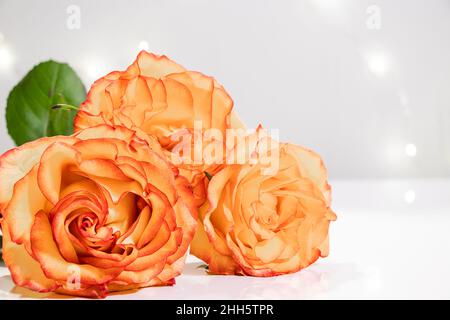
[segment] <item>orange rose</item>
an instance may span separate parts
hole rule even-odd
[[[9,151],[0,158],[0,209],[3,215],[1,223],[3,234],[3,257],[16,284],[40,292],[54,291],[59,293],[91,297],[103,297],[110,291],[124,290],[149,286],[172,285],[182,269],[187,249],[195,231],[196,223],[196,214],[191,191],[186,179],[180,176],[163,157],[158,141],[123,127],[103,125],[81,131],[70,137],[63,136],[40,139]]]
[[[307,149],[289,144],[279,144],[268,137],[259,138],[256,134],[247,138],[246,160],[244,164],[229,165],[216,174],[209,183],[208,192],[208,201],[199,210],[199,227],[191,245],[191,253],[208,263],[210,272],[217,274],[236,274],[256,276],[272,276],[295,272],[315,262],[320,256],[324,257],[328,255],[328,228],[330,222],[337,218],[330,208],[330,187],[327,182],[327,173],[320,157]],[[269,159],[278,166],[269,170]]]
[[[124,71],[113,72],[96,81],[91,88],[86,101],[81,105],[80,110],[75,120],[75,131],[100,124],[122,125],[132,129],[138,128],[150,135],[157,137],[161,145],[166,151],[169,158],[176,156],[194,158],[192,148],[190,155],[174,153],[173,147],[179,146],[187,134],[193,139],[196,122],[201,122],[202,131],[213,128],[219,130],[224,138],[226,128],[243,126],[232,111],[233,101],[221,85],[212,78],[197,72],[187,71],[181,66],[164,56],[158,56],[142,51],[138,56],[135,62]],[[209,164],[199,160],[194,163],[184,163],[179,166],[180,173],[188,178],[193,187],[197,206],[205,201],[207,180],[205,176],[205,171],[212,174],[216,173],[221,167],[222,155],[217,155],[218,159]],[[202,150],[212,143],[225,144],[224,139],[211,140],[203,143]]]

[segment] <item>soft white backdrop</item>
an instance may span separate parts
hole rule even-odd
[[[140,48],[167,55],[187,68],[215,76],[234,98],[237,111],[250,128],[262,123],[268,128],[280,129],[281,139],[304,145],[316,150],[322,155],[329,169],[333,190],[333,207],[339,218],[330,227],[331,256],[298,273],[272,278],[206,276],[200,262],[191,256],[175,287],[151,288],[110,298],[151,299],[202,299],[383,298],[450,298],[450,150],[450,0],[239,0],[156,0],[152,1],[86,0],[0,0],[0,154],[14,145],[7,134],[4,113],[8,92],[34,64],[50,58],[69,63],[81,76],[87,87],[96,79],[112,70],[122,70],[133,61]],[[0,299],[44,297],[15,287],[6,268],[0,266]],[[69,29],[67,23],[72,8],[80,9],[80,29]]]
[[[97,78],[112,70],[123,69],[132,62],[140,46],[160,54],[166,54],[186,67],[215,76],[227,89],[234,99],[238,112],[251,128],[261,123],[270,128],[279,128],[282,139],[305,145],[322,153],[332,178],[390,178],[450,176],[450,1],[446,0],[355,0],[217,1],[195,0],[191,1],[45,0],[38,1],[0,0],[0,153],[13,146],[6,130],[4,111],[8,92],[34,64],[50,58],[69,63],[81,76],[87,87]],[[80,29],[68,29],[67,24],[71,4],[80,8]]]

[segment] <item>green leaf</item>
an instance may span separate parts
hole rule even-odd
[[[75,114],[76,116],[77,111],[71,110],[64,108],[56,108],[52,107],[49,114],[49,119],[47,127],[46,136],[67,135],[71,135],[73,132],[73,121]]]
[[[52,108],[56,105],[62,105],[79,106],[85,99],[86,95],[86,91],[83,84],[78,76],[72,68],[68,65],[50,60],[39,64],[32,69],[13,89],[8,96],[6,112],[6,116],[8,132],[18,146],[19,145],[45,136],[64,135],[70,135],[73,131],[73,119],[78,111],[68,108]]]

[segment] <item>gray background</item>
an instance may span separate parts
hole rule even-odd
[[[362,0],[212,1],[201,0],[187,1],[124,1],[0,0],[0,154],[14,145],[6,132],[4,112],[8,92],[34,64],[50,58],[69,63],[81,76],[87,87],[97,78],[112,70],[122,70],[133,61],[141,41],[147,41],[149,50],[159,54],[165,54],[186,67],[215,76],[226,88],[235,100],[236,109],[248,126],[255,127],[260,123],[269,128],[280,128],[281,139],[308,146],[320,152],[325,160],[332,178],[413,178],[450,176],[450,0],[388,0],[366,1]],[[81,29],[70,30],[67,26],[67,9],[72,4],[81,9]],[[380,29],[369,28],[374,17],[371,4],[380,12]],[[406,144],[415,144],[417,152],[413,158],[405,153]]]

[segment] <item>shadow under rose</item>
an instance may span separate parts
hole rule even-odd
[[[359,279],[364,276],[358,271],[356,265],[347,263],[317,263],[297,273],[289,274],[273,277],[266,277],[234,276],[230,275],[226,276],[208,274],[206,269],[202,268],[202,263],[194,262],[196,263],[186,263],[184,275],[188,275],[188,277],[183,276],[178,279],[177,291],[170,293],[178,299],[247,299],[251,300],[264,299],[304,299],[317,298]]]
[[[75,296],[65,295],[54,293],[41,293],[37,292],[24,288],[16,286],[12,280],[11,275],[6,275],[1,277],[0,278],[0,299],[84,299],[83,297],[79,297]],[[139,290],[127,290],[125,291],[110,292],[108,296],[114,296],[129,295]]]
[[[207,265],[201,262],[187,262],[184,267],[183,270],[182,275],[197,276],[203,276],[208,274],[207,269]]]
[[[235,276],[209,275],[203,262],[187,262],[182,275],[176,278],[177,284],[173,286],[144,288],[140,290],[135,290],[112,292],[107,297],[111,299],[140,299],[144,300],[151,299],[161,300],[170,299],[214,299],[246,299],[250,300],[267,299],[309,299],[319,298],[352,282],[360,280],[364,275],[354,264],[346,263],[317,263],[297,273],[266,278]],[[23,288],[15,286],[10,275],[0,276],[0,299],[79,299],[81,298],[51,293],[39,293]]]
[[[32,291],[28,289],[16,286],[12,280],[10,275],[5,275],[0,278],[0,297],[6,299],[67,299],[72,297],[66,296],[53,293],[40,293]]]

